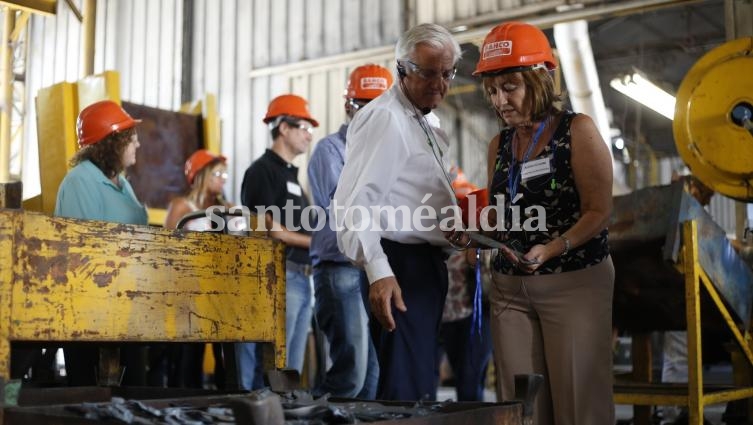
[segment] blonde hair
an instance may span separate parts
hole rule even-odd
[[[205,208],[205,205],[209,206],[216,205],[222,205],[226,204],[223,193],[211,194],[208,190],[208,183],[218,164],[225,165],[223,161],[216,159],[204,166],[196,175],[189,192],[186,196],[187,199],[195,204],[200,209]]]

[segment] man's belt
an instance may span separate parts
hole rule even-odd
[[[286,263],[286,272],[293,272],[302,274],[309,277],[312,273],[312,266],[309,264],[303,264],[288,260]]]

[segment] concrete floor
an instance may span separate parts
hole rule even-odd
[[[714,425],[724,425],[721,419],[725,406],[723,405],[718,405],[710,406],[705,409],[705,418]],[[615,412],[616,420],[620,423],[625,423],[633,417],[633,407],[626,405],[615,405]],[[438,391],[438,396],[437,400],[443,401],[448,400],[455,400],[455,392],[454,388],[448,387],[440,387]],[[496,402],[496,397],[494,391],[487,389],[484,394],[484,401],[489,402]]]
[[[707,382],[724,382],[728,380],[732,373],[730,365],[719,365],[710,367],[704,370],[704,380]],[[714,425],[723,425],[721,418],[725,408],[724,404],[708,406],[705,410],[705,418]],[[618,423],[627,423],[633,416],[633,407],[628,405],[615,405],[615,415]],[[451,387],[439,387],[437,400],[443,401],[456,399],[455,390]],[[496,402],[496,396],[493,390],[487,389],[484,393],[484,401],[489,402]]]

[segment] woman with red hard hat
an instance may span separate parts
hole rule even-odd
[[[64,178],[58,190],[54,216],[140,225],[147,225],[147,211],[139,201],[124,174],[125,170],[136,163],[136,151],[140,145],[135,128],[140,121],[133,118],[116,103],[108,99],[89,105],[80,112],[77,121],[77,132],[79,149],[70,161],[71,169]],[[96,385],[96,373],[99,356],[97,347],[80,347],[64,349],[67,376],[70,385]],[[123,385],[146,385],[146,367],[140,360],[142,348],[132,346],[121,348],[121,360],[126,367],[123,381]]]
[[[214,154],[205,149],[201,149],[194,152],[185,162],[184,173],[191,190],[185,195],[173,198],[168,205],[164,228],[175,229],[179,221],[188,214],[215,206],[223,206],[227,212],[232,206],[225,200],[223,193],[224,186],[228,177],[226,161],[226,157]],[[167,369],[167,378],[168,386],[195,388],[203,388],[203,364],[205,343],[186,343],[171,347],[161,347],[168,355],[168,361],[172,363]],[[221,344],[213,344],[212,348],[215,356],[215,381],[219,389],[223,387],[224,368]],[[210,231],[213,227],[213,222],[207,214],[188,221],[181,228],[193,231]]]
[[[175,228],[179,220],[186,214],[218,205],[230,208],[223,195],[224,185],[228,177],[226,161],[225,157],[221,155],[216,155],[203,148],[193,153],[186,162],[184,170],[187,182],[190,186],[190,192],[185,196],[173,198],[169,204],[165,223],[165,228]],[[206,217],[187,222],[185,228],[189,230],[204,231],[211,229],[211,221]]]
[[[63,180],[58,190],[55,215],[74,218],[108,221],[129,224],[147,224],[146,210],[136,197],[130,184],[123,174],[126,169],[136,163],[136,151],[140,145],[135,129],[140,120],[135,120],[115,102],[106,100],[89,105],[80,112],[77,120],[78,150],[70,162],[72,168]]]
[[[612,397],[612,301],[614,270],[609,254],[607,225],[612,207],[612,163],[608,148],[591,117],[562,109],[551,72],[557,66],[547,36],[535,26],[521,22],[509,22],[494,27],[485,38],[474,75],[481,76],[485,93],[504,128],[490,142],[488,152],[489,197],[504,205],[498,205],[505,217],[492,217],[500,225],[492,235],[520,253],[502,249],[494,262],[493,284],[489,295],[492,308],[491,326],[498,391],[504,399],[514,398],[514,375],[537,373],[545,377],[533,411],[536,424],[581,425],[614,424],[614,409]],[[468,233],[455,232],[447,236],[457,246],[472,246]]]

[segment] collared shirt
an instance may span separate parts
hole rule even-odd
[[[446,158],[449,147],[447,136],[439,128],[439,120],[433,113],[423,116],[411,105],[401,90],[399,84],[394,84],[392,88],[371,102],[358,112],[348,128],[345,163],[333,201],[338,231],[337,237],[340,250],[349,258],[365,268],[370,283],[385,277],[394,276],[380,242],[381,238],[407,244],[427,243],[443,247],[448,245],[439,226],[439,219],[421,219],[420,223],[424,228],[420,229],[414,219],[426,210],[416,211],[421,206],[426,206],[439,215],[445,207],[453,204],[453,193],[444,174],[448,169]],[[408,215],[388,212],[390,207],[408,209]],[[394,225],[389,228],[388,217],[394,219]],[[372,217],[373,208],[378,211],[378,217]],[[378,226],[372,226],[371,219],[378,221]],[[368,217],[361,216],[364,211],[369,212]],[[434,148],[429,144],[429,140],[434,141]]]
[[[121,173],[118,177],[120,187],[116,186],[94,163],[87,160],[78,164],[67,173],[58,190],[54,215],[64,217],[92,220],[99,220],[127,224],[147,225],[147,210],[137,199],[130,184]]]
[[[309,184],[314,203],[325,211],[324,217],[318,218],[317,223],[320,227],[320,222],[325,223],[323,227],[312,234],[310,253],[313,265],[317,265],[320,261],[349,262],[348,258],[343,255],[338,248],[336,234],[331,225],[330,216],[326,212],[330,206],[332,197],[337,187],[338,180],[344,166],[347,125],[342,125],[337,132],[329,135],[318,142],[309,161],[308,171]]]
[[[302,213],[309,205],[308,201],[297,180],[298,168],[287,162],[272,150],[268,148],[263,155],[251,164],[244,174],[241,190],[241,203],[255,213],[261,211],[268,207],[274,207],[280,212],[280,216],[272,218],[290,230],[308,234],[310,233],[302,228]],[[301,264],[310,264],[308,249],[286,246],[286,259]],[[292,214],[286,214],[284,207],[289,200],[294,207]],[[309,220],[309,223],[317,224],[314,220]]]

